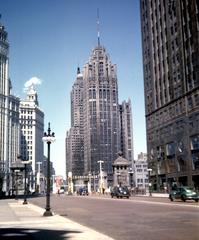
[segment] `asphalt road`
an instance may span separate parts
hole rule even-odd
[[[51,208],[55,213],[68,218],[105,234],[117,240],[187,240],[199,240],[199,203],[191,202],[171,202],[167,199],[163,198],[137,197],[132,197],[129,199],[111,199],[110,197],[68,196],[63,195],[59,196],[51,196]],[[34,198],[29,199],[30,202],[45,208],[45,197]]]

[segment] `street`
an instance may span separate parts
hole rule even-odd
[[[142,240],[146,239],[151,240],[166,240],[170,239],[181,240],[199,240],[199,204],[191,201],[185,203],[180,201],[172,202],[168,199],[162,198],[138,197],[132,197],[129,199],[113,199],[109,196],[105,197],[101,196],[81,196],[51,195],[51,208],[54,213],[68,218],[105,234],[117,240]],[[44,208],[45,208],[45,197],[29,198],[29,202]]]

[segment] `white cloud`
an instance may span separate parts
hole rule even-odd
[[[42,80],[37,77],[33,77],[31,78],[27,81],[25,82],[24,87],[24,91],[25,91],[31,87],[33,85],[40,85],[42,82]]]

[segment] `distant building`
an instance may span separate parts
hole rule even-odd
[[[36,92],[34,89],[33,85],[28,89],[26,99],[20,101],[20,114],[21,136],[21,158],[24,160],[28,160],[32,161],[31,165],[32,169],[32,180],[33,178],[32,186],[34,189],[34,183],[37,172],[38,167],[37,163],[41,162],[42,164],[43,162],[43,143],[42,139],[44,131],[44,115],[43,111],[39,108],[38,97]]]
[[[171,185],[175,183],[179,185],[187,185],[199,187],[199,56],[199,21],[198,14],[199,8],[198,1],[194,0],[190,1],[177,1],[170,0],[166,1],[140,0],[142,36],[143,60],[145,100],[147,138],[147,146],[149,166],[152,170],[151,177],[153,187],[158,190],[162,189],[165,184]]]
[[[19,120],[19,99],[11,94],[11,90],[12,86],[9,77],[9,71],[8,73],[9,65],[9,45],[7,37],[7,33],[4,26],[0,22],[0,196],[3,192],[7,193],[11,187],[11,174],[10,169],[12,162],[16,161],[17,157],[19,153],[19,133],[20,129]]]
[[[148,187],[148,169],[147,154],[145,153],[140,153],[138,156],[138,160],[135,160],[134,163],[134,186],[139,189],[146,190]]]
[[[43,163],[41,167],[41,171],[45,178],[47,178],[47,160],[48,162],[47,157],[44,156],[43,159]],[[51,162],[50,160],[50,178],[52,178],[54,174],[55,177],[55,170],[53,164],[52,160]]]
[[[83,77],[81,73],[80,74],[80,69],[78,68],[76,81],[75,82],[72,89],[71,94],[71,127],[69,131],[67,132],[66,141],[66,176],[68,176],[68,172],[72,172],[74,176],[83,176],[84,174],[84,136],[83,105]]]
[[[128,102],[125,101],[124,100],[120,106],[120,116],[121,134],[121,151],[123,155],[123,157],[127,159],[129,162],[131,167],[133,167],[134,154],[133,141],[133,130],[132,111],[131,102],[129,98]]]

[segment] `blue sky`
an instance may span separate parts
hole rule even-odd
[[[92,50],[97,44],[97,9],[99,9],[100,21],[100,35],[101,43],[106,49],[110,56],[112,63],[117,64],[119,95],[119,101],[131,99],[133,111],[134,143],[135,159],[140,151],[146,152],[145,113],[144,104],[143,74],[140,23],[139,0],[41,0],[0,0],[0,13],[3,15],[1,21],[7,29],[10,46],[10,59],[9,72],[13,87],[12,93],[24,99],[24,85],[30,78],[35,77],[41,79],[41,84],[36,87],[38,93],[40,108],[45,112],[45,131],[47,128],[47,124],[50,120],[52,129],[56,135],[56,141],[51,148],[51,159],[56,170],[56,174],[60,174],[64,175],[65,167],[65,140],[66,132],[70,127],[70,92],[76,76],[77,66],[83,67],[88,60]]]

